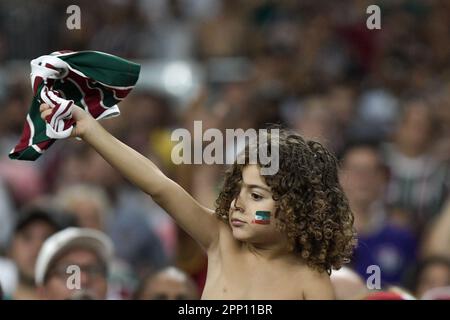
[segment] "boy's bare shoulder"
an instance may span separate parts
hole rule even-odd
[[[301,277],[303,290],[304,299],[313,300],[335,300],[335,295],[334,290],[331,282],[330,277],[327,272],[320,272],[309,267],[305,267],[300,273],[299,277]]]

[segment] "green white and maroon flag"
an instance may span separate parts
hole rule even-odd
[[[255,216],[252,222],[256,224],[262,224],[267,225],[265,224],[270,224],[270,211],[261,211],[259,210],[255,212]]]
[[[65,138],[69,136],[74,126],[74,121],[71,117],[71,106],[75,104],[81,107],[96,119],[101,119],[120,115],[117,104],[125,98],[134,87],[139,77],[140,65],[113,55],[96,51],[59,51],[38,58],[31,61],[31,84],[34,95],[24,126],[20,141],[9,154],[10,159],[27,160],[35,160],[54,143],[55,139]],[[41,119],[39,109],[40,103],[48,103],[52,108],[52,113],[45,121]]]

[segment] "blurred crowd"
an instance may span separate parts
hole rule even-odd
[[[378,294],[380,298],[410,297],[419,299],[450,298],[450,2],[446,0],[303,0],[173,0],[29,1],[1,0],[0,5],[0,247],[0,282],[4,297],[11,299],[88,299],[199,299],[204,284],[207,265],[206,257],[195,242],[174,224],[170,217],[147,196],[129,184],[97,154],[79,141],[59,141],[36,162],[8,160],[8,153],[18,141],[32,95],[29,78],[29,60],[56,50],[100,50],[138,62],[185,61],[199,65],[204,75],[195,95],[182,100],[165,90],[156,90],[142,82],[120,106],[121,116],[102,122],[111,133],[152,160],[170,177],[179,183],[201,203],[212,208],[219,189],[224,165],[173,165],[171,133],[176,128],[193,129],[193,120],[203,120],[203,130],[210,128],[264,128],[274,123],[294,129],[307,138],[321,141],[335,153],[341,162],[340,178],[354,214],[359,245],[350,264],[332,276],[340,299],[356,299]],[[69,262],[81,265],[89,291],[72,296],[60,288],[70,277],[63,269]],[[373,3],[381,7],[381,30],[368,30],[366,8]],[[81,7],[81,30],[68,30],[66,9],[72,3]],[[372,264],[380,267],[382,295],[367,288]],[[60,249],[43,250],[53,242],[62,244]],[[104,256],[109,245],[114,249],[110,257]]]

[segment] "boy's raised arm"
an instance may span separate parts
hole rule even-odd
[[[77,123],[71,136],[79,136],[96,150],[102,157],[122,174],[128,180],[150,196],[165,210],[174,218],[176,222],[206,250],[218,239],[219,221],[215,216],[213,211],[201,205],[180,186],[162,173],[154,163],[110,134],[96,121],[82,109],[75,106],[72,114]],[[51,113],[50,107],[44,104],[40,108],[43,119]]]

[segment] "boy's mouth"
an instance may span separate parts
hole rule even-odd
[[[232,226],[236,227],[240,227],[244,225],[245,223],[246,225],[246,222],[242,220],[234,218],[232,218],[231,221]]]

